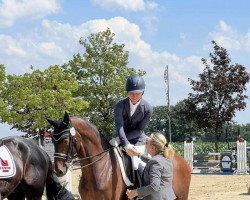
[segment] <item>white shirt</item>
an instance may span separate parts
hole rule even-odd
[[[130,116],[132,116],[136,110],[141,101],[141,98],[134,106],[130,100],[129,99],[130,105]]]

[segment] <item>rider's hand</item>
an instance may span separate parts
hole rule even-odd
[[[125,149],[128,155],[131,156],[137,156],[139,152],[134,146],[135,145],[129,144],[128,143],[125,147]]]
[[[132,148],[135,148],[134,145],[133,145],[129,143],[129,145],[128,143],[125,147],[126,152],[128,150],[134,149]]]

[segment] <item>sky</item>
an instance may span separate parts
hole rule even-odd
[[[83,48],[79,43],[80,38],[87,38],[90,34],[106,30],[108,26],[115,35],[115,42],[125,45],[125,50],[129,51],[129,60],[128,67],[144,70],[148,73],[145,77],[146,87],[144,97],[152,106],[166,105],[166,89],[164,81],[164,69],[168,64],[169,72],[169,84],[170,104],[172,105],[188,97],[188,93],[192,91],[188,78],[197,79],[199,74],[203,71],[204,67],[201,62],[201,58],[209,59],[209,53],[213,52],[212,40],[216,41],[218,45],[227,49],[233,65],[236,63],[244,65],[250,73],[250,19],[249,15],[250,1],[245,0],[239,1],[233,0],[154,0],[36,0],[0,0],[0,63],[5,65],[7,74],[23,74],[30,71],[30,65],[42,70],[56,64],[61,65],[71,60],[74,54],[84,52]],[[247,100],[247,108],[243,111],[237,112],[234,120],[240,124],[250,123],[250,100]],[[17,134],[16,130],[11,130],[9,125],[1,124],[1,136]],[[250,87],[248,83],[246,93],[250,98]]]

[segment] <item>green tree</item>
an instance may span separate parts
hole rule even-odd
[[[240,134],[241,138],[245,139],[246,141],[250,141],[250,123],[248,123],[244,125],[238,125],[237,128],[239,130],[234,132],[237,133],[237,134],[234,135],[234,140],[235,142],[235,137],[238,133],[239,134]]]
[[[2,118],[7,118],[9,113],[8,113],[7,109],[7,105],[5,103],[3,97],[2,99],[0,95],[0,110],[1,110],[0,115],[0,120],[3,121]],[[1,94],[4,89],[4,84],[6,80],[6,74],[4,65],[0,65],[0,94]]]
[[[214,52],[209,54],[210,60],[210,65],[206,59],[202,58],[202,61],[205,66],[203,73],[199,74],[200,80],[196,80],[188,79],[194,92],[189,94],[188,98],[184,100],[185,106],[185,110],[184,112],[186,116],[194,121],[196,126],[214,134],[215,149],[218,150],[218,143],[221,136],[221,131],[218,130],[227,122],[230,122],[235,115],[235,112],[245,109],[246,105],[245,99],[248,97],[244,93],[246,89],[246,85],[249,81],[250,76],[245,67],[239,64],[230,64],[231,61],[227,52],[227,50],[222,47],[218,46],[216,42],[212,41]]]
[[[8,115],[4,117],[1,113],[2,122],[5,122],[12,126],[18,130],[30,134],[43,133],[49,125],[45,119],[45,115],[54,116],[52,117],[58,118],[62,116],[66,110],[75,115],[82,114],[83,110],[89,105],[86,102],[79,98],[73,98],[71,94],[78,89],[78,85],[74,77],[64,72],[57,66],[52,66],[44,71],[36,70],[31,67],[33,73],[26,73],[22,75],[8,75],[2,91],[0,95],[8,107]]]
[[[157,106],[153,108],[153,113],[146,131],[147,132],[151,133],[152,132],[158,132],[158,131],[166,134],[167,138],[168,137],[167,130],[169,126],[168,125],[168,112],[166,108],[166,106]]]
[[[77,54],[72,57],[74,58],[62,67],[67,72],[76,76],[79,86],[79,90],[73,95],[84,98],[89,104],[89,109],[86,111],[91,122],[95,124],[101,132],[108,137],[114,134],[114,124],[113,107],[117,101],[126,95],[125,90],[125,83],[128,76],[135,73],[145,74],[145,72],[135,70],[135,69],[127,67],[128,59],[128,52],[124,50],[124,44],[115,44],[114,39],[115,34],[111,33],[110,29],[106,29],[108,30],[92,34],[85,39],[81,38],[79,42],[84,47],[85,51],[83,55]]]
[[[194,121],[180,114],[181,112],[185,107],[185,105],[183,101],[179,101],[175,106],[171,107],[170,113],[171,123],[172,137],[173,141],[179,141],[183,142],[185,140],[189,140],[193,138],[199,139],[200,138],[201,139],[204,132],[203,130],[194,126]]]
[[[193,137],[198,137],[200,138],[203,132],[197,128],[193,127],[193,122],[183,116],[180,115],[180,112],[183,108],[184,104],[183,102],[179,102],[175,105],[171,106],[170,111],[170,113],[166,108],[166,106],[158,106],[153,108],[153,112],[149,125],[147,129],[147,132],[152,132],[159,131],[166,134],[166,137],[169,138],[169,112],[170,114],[171,134],[171,138],[173,142],[177,142],[178,141],[182,142],[187,139],[189,139]]]

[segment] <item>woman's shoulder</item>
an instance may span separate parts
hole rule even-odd
[[[165,159],[162,155],[156,154],[158,155],[153,156],[151,159],[152,162],[161,162]]]
[[[159,154],[158,154],[154,156],[150,159],[152,160],[159,163],[172,163],[172,160],[164,157],[163,155]]]

